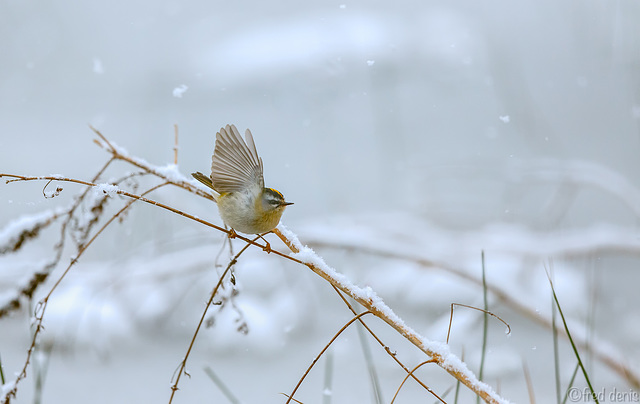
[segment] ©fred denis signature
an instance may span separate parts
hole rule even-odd
[[[595,398],[601,403],[629,403],[640,402],[640,393],[632,389],[620,389],[616,387],[609,389],[603,388],[592,393],[588,387],[581,388],[577,387],[572,387],[567,393],[567,397],[570,402],[595,402],[594,395],[595,393]]]

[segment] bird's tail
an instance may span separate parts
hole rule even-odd
[[[196,172],[191,174],[194,178],[206,186],[210,188],[214,191],[214,197],[217,198],[218,194],[216,190],[215,192],[211,178],[205,175],[200,172]]]

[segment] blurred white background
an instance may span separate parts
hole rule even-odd
[[[7,0],[0,3],[0,173],[58,175],[90,180],[108,156],[92,143],[91,125],[133,154],[159,166],[173,162],[173,124],[179,125],[179,170],[184,174],[209,170],[216,130],[228,123],[252,130],[265,166],[265,180],[296,204],[287,210],[282,221],[354,282],[370,285],[415,328],[432,339],[445,339],[450,302],[481,305],[482,289],[409,263],[327,246],[361,239],[360,247],[403,244],[420,256],[480,274],[480,250],[486,250],[489,279],[544,314],[551,306],[544,268],[552,259],[566,311],[637,366],[640,310],[637,297],[640,201],[640,3],[628,1],[471,1],[225,2],[177,1],[47,2]],[[212,262],[222,237],[179,217],[146,206],[135,208],[125,223],[109,229],[54,296],[45,337],[54,342],[43,402],[130,402],[166,400],[170,376],[182,356],[213,281]],[[246,336],[236,333],[232,311],[202,334],[189,379],[183,379],[176,402],[224,400],[201,368],[210,365],[247,402],[281,402],[322,346],[350,316],[333,293],[317,277],[254,251],[238,269],[239,301],[251,332]],[[532,367],[534,391],[542,403],[555,399],[551,334],[497,303],[491,309],[512,323],[514,334],[506,341],[498,323],[492,336],[489,381],[513,401],[528,402],[521,361]],[[41,183],[0,184],[0,224],[71,201],[76,188],[67,184],[61,198],[43,199]],[[341,391],[336,387],[333,403],[369,401],[369,388],[356,333],[336,346],[336,377],[351,372],[359,376]],[[0,321],[0,353],[6,375],[20,370],[28,340],[27,310]],[[0,259],[0,292],[6,296],[29,275],[30,262],[50,256],[55,230],[24,253]],[[204,200],[173,190],[160,190],[154,197],[218,223],[216,209]],[[482,329],[476,314],[460,316],[457,352],[476,352]],[[595,359],[589,363],[599,387],[629,386]],[[378,364],[390,383],[385,398],[389,400],[404,374],[381,353]],[[322,370],[318,369],[304,398],[303,402],[321,402]],[[30,402],[33,376],[22,383],[17,403]],[[575,364],[566,345],[563,381],[567,382]],[[453,382],[437,372],[440,392]],[[423,399],[426,393],[415,388],[405,396]],[[132,168],[120,163],[112,178]]]

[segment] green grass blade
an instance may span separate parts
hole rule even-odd
[[[487,287],[486,278],[485,261],[485,257],[484,250],[482,250],[481,255],[482,274],[483,296],[483,309],[485,310],[483,318],[483,330],[482,345],[480,366],[478,376],[479,380],[482,381],[483,380],[485,359],[486,355],[487,344],[488,324],[488,308]],[[480,398],[479,396],[475,399],[478,404],[480,403]]]
[[[580,368],[584,376],[593,398],[596,403],[599,404],[598,398],[593,388],[585,368],[580,357],[578,350],[569,330],[567,325],[566,320],[558,300],[552,281],[547,271],[547,276],[550,284],[554,300],[559,313],[563,323],[564,328],[569,340],[577,360]]]
[[[553,347],[554,359],[555,380],[556,388],[556,399],[558,404],[560,404],[562,400],[561,391],[562,389],[560,377],[559,351],[558,338],[558,330],[556,324],[557,314],[557,310],[552,296],[551,302],[552,326]],[[550,265],[550,269],[553,273],[553,267],[551,262]]]
[[[3,370],[1,356],[0,357],[0,381],[2,385],[6,384],[6,382]]]

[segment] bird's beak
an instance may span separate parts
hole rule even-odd
[[[284,202],[280,205],[282,206],[286,206],[295,204],[292,202]]]

